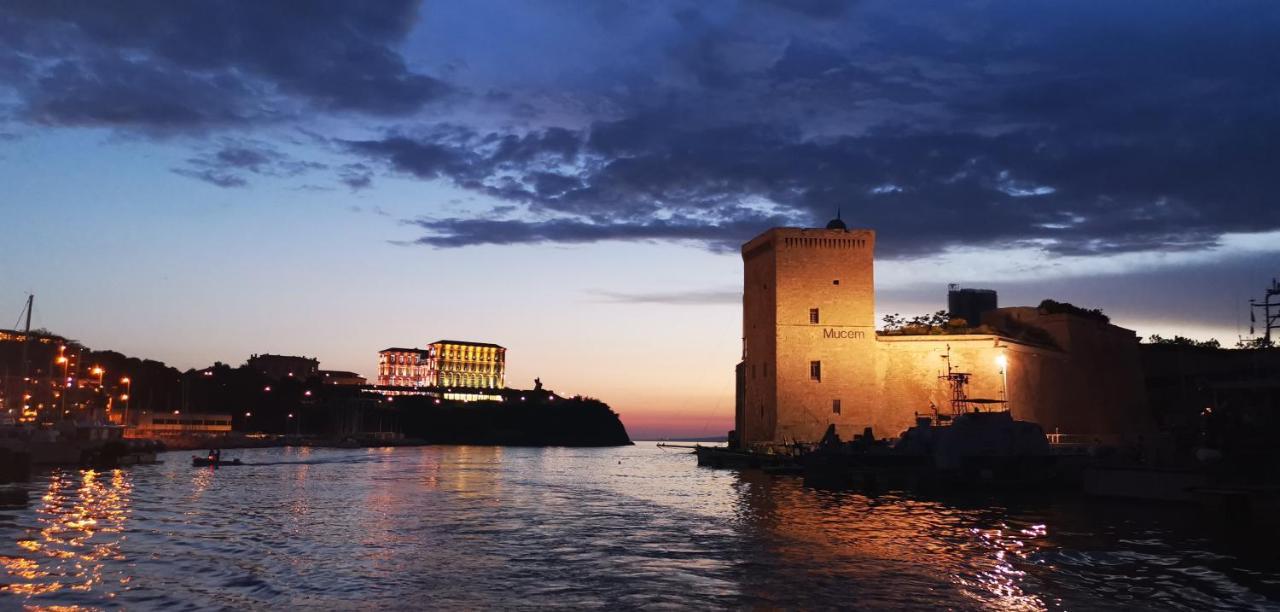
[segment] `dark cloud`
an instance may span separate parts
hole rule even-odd
[[[609,116],[572,128],[405,127],[384,138],[345,143],[347,150],[395,172],[454,185],[524,206],[528,214],[498,221],[483,217],[418,218],[429,245],[606,240],[699,240],[723,250],[773,223],[819,224],[840,208],[853,224],[880,229],[884,254],[923,254],[954,246],[1040,245],[1055,254],[1104,255],[1134,251],[1189,251],[1213,247],[1224,233],[1280,230],[1280,207],[1271,205],[1280,189],[1280,175],[1272,168],[1280,148],[1280,84],[1273,72],[1280,55],[1280,7],[1254,2],[1243,13],[1209,5],[1070,6],[1044,2],[908,7],[898,3],[742,2],[739,6],[684,4],[673,7],[661,54],[649,55],[650,73],[620,69],[600,79],[606,90],[578,92],[608,100]]]
[[[175,173],[222,187],[243,187],[248,185],[247,175],[279,177],[293,177],[309,172],[326,168],[325,164],[295,159],[263,142],[224,139],[217,148],[188,159],[185,167],[172,169]]]
[[[204,128],[271,120],[309,109],[395,115],[412,113],[443,94],[447,88],[435,78],[412,71],[396,50],[416,20],[417,2],[406,0],[373,3],[265,1],[237,3],[203,0],[179,3],[132,0],[118,2],[21,0],[7,4],[0,22],[0,56],[11,58],[0,63],[0,70],[21,101],[20,113],[28,119],[53,124],[114,126],[156,130]]]
[[[372,186],[372,178],[371,169],[364,164],[357,163],[343,165],[339,170],[339,180],[353,192],[368,188]]]

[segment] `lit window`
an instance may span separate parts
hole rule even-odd
[[[809,311],[809,318],[810,324],[819,324],[819,309],[815,308],[811,308]]]
[[[837,415],[841,414],[841,399],[832,399],[832,412]]]
[[[817,381],[821,380],[821,361],[810,361],[810,376],[812,380]]]

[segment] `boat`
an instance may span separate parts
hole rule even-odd
[[[788,448],[780,449],[749,450],[719,446],[696,445],[694,449],[699,467],[742,469],[746,468],[765,469],[772,471],[783,471],[796,468],[797,453],[788,452]]]
[[[1049,484],[1057,478],[1057,465],[1046,434],[1037,423],[1013,419],[1005,400],[968,398],[966,388],[972,374],[953,370],[948,356],[947,374],[939,376],[951,389],[951,414],[943,414],[934,407],[930,413],[916,415],[916,422],[892,444],[876,439],[869,428],[850,442],[841,442],[832,426],[816,449],[801,456],[806,482],[815,486],[845,488],[883,489],[969,490],[974,488],[1023,489]]]
[[[192,461],[193,467],[212,467],[235,466],[243,465],[240,459],[223,460],[214,458],[207,457],[193,456]]]

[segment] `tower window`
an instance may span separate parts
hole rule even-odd
[[[810,374],[811,380],[817,381],[821,380],[821,361],[810,361]]]
[[[811,308],[809,311],[809,320],[810,324],[819,324],[819,308]]]
[[[833,414],[840,415],[841,413],[841,399],[832,399],[832,410]]]
[[[840,283],[839,279],[834,279],[832,282],[833,285],[839,285]]]

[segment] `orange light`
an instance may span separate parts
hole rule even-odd
[[[130,378],[126,377],[125,377],[120,380],[121,384],[130,384],[131,382]]]

